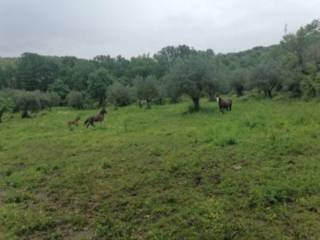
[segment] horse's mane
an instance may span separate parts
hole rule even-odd
[[[98,114],[103,115],[107,113],[106,109],[104,108],[100,110]]]

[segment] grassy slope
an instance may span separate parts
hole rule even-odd
[[[35,119],[21,120],[16,116],[12,119],[7,119],[0,127],[0,239],[223,239],[320,239],[320,229],[318,224],[320,220],[320,118],[319,103],[289,102],[236,102],[233,112],[221,115],[214,103],[202,103],[207,110],[197,114],[182,114],[187,108],[187,103],[154,107],[150,110],[139,109],[134,106],[110,112],[106,123],[93,129],[78,128],[70,132],[64,123],[80,114],[82,119],[93,111],[76,111],[63,108],[41,113]]]

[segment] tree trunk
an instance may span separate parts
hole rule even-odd
[[[170,99],[170,103],[178,103],[179,102],[179,98],[177,97],[171,97]]]
[[[236,87],[236,91],[237,97],[239,97],[243,96],[243,88],[242,87],[238,87],[237,89]]]
[[[214,93],[209,93],[208,96],[210,102],[212,102],[216,101]]]
[[[21,118],[30,118],[30,116],[27,110],[24,110],[21,114]]]
[[[272,98],[272,90],[268,89],[266,90],[265,91],[265,96],[269,98]]]
[[[0,123],[2,123],[2,118],[4,114],[5,110],[3,109],[1,109],[0,112]]]
[[[146,106],[147,104],[146,108],[149,109],[151,108],[151,104],[149,103],[152,102],[148,99],[146,99]]]
[[[195,97],[192,98],[192,99],[194,106],[194,111],[196,111],[196,112],[200,110],[200,99]]]
[[[104,98],[100,98],[99,101],[99,106],[102,107],[104,105],[105,101],[105,99]]]

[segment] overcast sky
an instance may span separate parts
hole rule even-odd
[[[91,58],[100,54],[121,55],[129,57],[145,53],[153,54],[164,46],[184,44],[203,50],[210,48],[217,52],[224,53],[248,49],[257,46],[264,46],[274,44],[279,42],[284,33],[284,27],[287,23],[289,32],[295,31],[299,27],[308,23],[320,15],[320,0],[160,0],[0,0],[0,56],[17,56],[24,52],[34,52],[47,55],[72,55],[87,58]]]

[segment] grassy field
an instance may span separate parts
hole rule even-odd
[[[134,106],[109,111],[107,122],[94,128],[87,129],[82,126],[71,131],[66,126],[66,121],[80,115],[82,119],[96,111],[77,111],[65,108],[60,108],[39,113],[34,119],[21,120],[17,114],[12,118],[6,117],[0,129],[0,239],[199,239],[320,239],[320,103],[293,101],[236,101],[232,112],[224,114],[219,113],[216,104],[203,101],[204,110],[197,114],[184,113],[188,107],[188,102],[175,105],[156,106],[149,110],[140,109]]]

